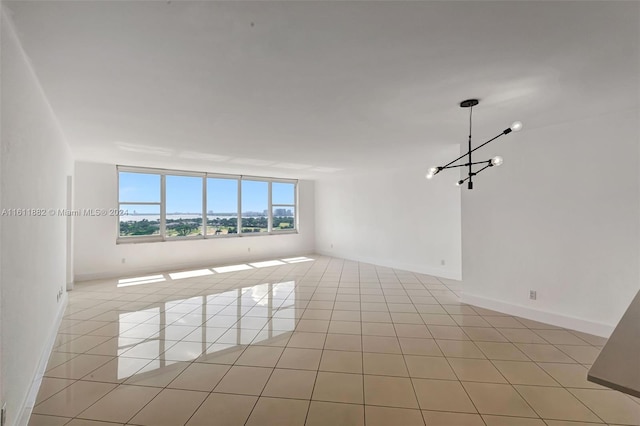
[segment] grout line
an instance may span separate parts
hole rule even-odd
[[[278,363],[282,357],[290,339],[289,340],[283,349],[274,366],[261,391],[248,416],[244,424],[246,425],[251,417],[258,403],[272,376]],[[305,421],[310,409],[310,401],[307,407],[307,412],[305,415]],[[308,308],[308,304],[306,305],[302,313],[301,317]],[[293,332],[295,332],[295,328],[297,328],[297,322],[295,327]],[[317,378],[317,370],[316,372],[316,380]],[[314,381],[314,387],[315,385],[315,379]],[[295,320],[297,318],[294,318],[294,322]],[[326,334],[325,339],[326,341]],[[317,285],[316,288],[317,291]],[[315,295],[315,289],[314,292]]]
[[[305,424],[307,423],[310,410],[311,410],[311,405],[313,401],[313,395],[315,391],[315,388],[319,374],[320,370],[320,366],[322,362],[324,356],[324,352],[329,329],[331,324],[331,319],[333,315],[334,310],[332,308],[331,313],[329,319],[329,323],[327,329],[327,333],[325,334],[325,338],[323,342],[323,346],[320,350],[320,359],[317,368],[315,372],[315,376],[309,403],[305,417]],[[314,292],[317,291],[317,286]],[[335,299],[334,301],[334,308],[335,306]],[[342,275],[342,268],[341,273]],[[306,313],[306,308],[305,311]]]
[[[394,329],[400,350],[403,363],[405,368],[407,372],[408,378],[412,388],[414,397],[419,411],[424,424],[426,425],[427,421],[424,415],[423,409],[420,402],[415,386],[414,381],[411,375],[406,359],[404,351],[400,343],[396,326],[395,322],[392,323]],[[424,323],[424,319],[420,316],[421,319],[425,328],[431,337],[433,337],[427,327]],[[413,300],[409,297],[410,302],[411,300],[411,305],[417,313]],[[394,274],[397,278],[397,275],[394,269]],[[420,283],[423,287],[424,289],[424,284]],[[388,302],[387,305],[388,308]]]
[[[108,316],[107,313],[137,312],[129,309],[141,310],[165,306],[177,297],[192,298],[195,290],[196,296],[206,298],[209,292],[216,291],[222,295],[225,291],[237,290],[246,286],[255,286],[258,281],[279,281],[284,282],[284,280],[296,282],[295,288],[286,295],[281,301],[278,297],[279,309],[288,298],[294,296],[294,305],[303,304],[300,315],[296,313],[292,319],[296,327],[292,330],[252,410],[253,412],[286,349],[293,334],[307,311],[312,309],[326,310],[331,312],[329,316],[329,324],[325,332],[310,331],[305,333],[325,334],[319,360],[322,361],[329,329],[334,318],[337,303],[354,303],[354,296],[357,296],[360,309],[358,311],[360,321],[344,320],[344,321],[359,322],[361,348],[362,369],[360,373],[346,373],[347,374],[359,374],[363,379],[363,405],[364,406],[364,331],[362,330],[363,318],[362,317],[362,303],[379,303],[379,302],[362,302],[363,296],[376,296],[372,298],[382,297],[387,309],[386,312],[390,319],[390,322],[383,322],[378,324],[391,324],[396,336],[377,336],[377,337],[395,337],[399,347],[407,373],[409,372],[404,353],[400,344],[400,337],[398,336],[398,326],[405,325],[405,322],[395,322],[392,313],[398,314],[396,317],[401,317],[407,312],[391,312],[388,297],[406,296],[409,298],[409,302],[400,302],[400,304],[412,306],[416,314],[419,315],[423,326],[429,331],[429,326],[417,308],[413,297],[422,297],[419,292],[424,291],[436,300],[437,304],[441,309],[444,309],[447,316],[453,320],[453,316],[444,306],[455,306],[456,304],[441,303],[437,298],[440,294],[438,294],[439,289],[429,289],[428,286],[419,276],[424,274],[407,273],[406,278],[403,273],[402,279],[394,268],[382,268],[360,262],[351,262],[326,256],[315,260],[318,262],[303,268],[296,268],[297,265],[282,265],[276,268],[267,268],[260,270],[243,271],[222,277],[215,275],[215,279],[204,279],[185,280],[179,284],[173,282],[170,285],[158,286],[153,288],[167,289],[173,288],[175,291],[162,293],[141,292],[138,288],[115,289],[119,292],[110,299],[91,299],[92,294],[102,295],[108,293],[97,287],[74,293],[83,297],[70,297],[70,303],[62,320],[68,323],[64,328],[61,328],[57,334],[74,336],[68,341],[58,346],[52,352],[59,348],[83,337],[91,336],[108,338],[105,341],[86,349],[83,353],[59,352],[74,355],[63,363],[62,365],[81,355],[97,355],[97,354],[88,354],[88,352],[118,337],[113,335],[101,336],[93,333],[102,328],[117,322],[120,325],[123,324],[117,320],[112,321],[95,320],[94,318]],[[531,328],[524,322],[521,323],[524,328],[514,328],[519,330],[527,330],[539,336],[546,343],[519,343],[519,344],[548,345],[567,355],[571,360],[576,361],[571,363],[559,363],[568,365],[584,365],[578,361],[579,360],[565,352],[560,348],[549,342],[538,332],[547,329]],[[100,322],[105,323],[87,332],[80,334],[63,332],[85,323]],[[249,347],[273,347],[268,345],[259,345],[260,342],[251,342],[245,345],[238,345],[242,347],[239,355],[229,367],[218,383],[219,384]],[[503,336],[507,342],[522,352],[528,360],[509,360],[510,362],[530,362],[537,366],[538,363],[525,353],[490,322],[490,327],[480,327],[481,328],[491,328]],[[225,333],[232,329],[242,318],[260,318],[260,316],[248,316],[247,314],[257,306],[258,301],[246,306],[246,311],[241,314],[235,324],[226,327]],[[175,323],[198,310],[198,305],[194,304],[194,308],[188,312],[185,312],[176,319],[163,325],[158,325],[163,331],[169,328],[171,325],[180,326]],[[319,298],[319,302],[332,300],[332,309],[309,308],[309,305],[316,300],[313,300],[314,296],[323,296]],[[113,382],[99,382],[85,379],[91,372],[79,379],[65,379],[74,381],[40,402],[41,403],[79,381],[97,383],[114,384]],[[151,386],[161,390],[158,394],[167,389],[189,366],[198,362],[201,357],[183,362],[188,365],[164,387]],[[461,326],[457,321],[455,326],[462,331],[462,334],[470,338],[464,342],[469,342],[478,347],[477,342],[485,342],[485,340],[474,340],[468,335],[467,330],[476,326]],[[353,274],[354,269],[358,275],[358,284],[357,287],[348,286],[341,286],[342,281],[351,283],[355,279],[351,276],[346,280],[345,273]],[[567,331],[585,343],[583,345],[571,345],[571,346],[594,347],[601,350],[601,347],[584,340],[578,335],[571,333],[571,330],[559,328],[559,330]],[[320,370],[320,364],[318,366],[306,414],[308,417],[314,390]],[[116,382],[114,388],[91,405],[96,403],[121,385],[136,385],[135,383]],[[488,358],[482,349],[478,348],[481,353],[488,359],[493,367],[504,377],[504,374],[495,365],[496,360]],[[434,278],[450,292],[457,296],[456,291],[437,277]],[[221,311],[232,306],[238,306],[239,298],[219,306],[224,306]],[[153,318],[148,318],[145,321],[135,324],[129,330],[141,325],[153,325]],[[303,299],[297,299],[297,297],[292,295],[298,290],[304,290],[305,295]],[[396,282],[387,282],[386,271],[390,270]],[[546,375],[550,376],[560,387],[568,391],[569,388],[563,386],[552,376],[542,369]],[[255,329],[258,336],[268,327],[269,321],[261,329]],[[478,317],[485,319],[492,316],[486,315],[474,310]],[[546,386],[546,385],[522,385],[544,388],[546,387],[558,388],[558,386]],[[449,359],[464,358],[466,357],[444,356],[450,366]],[[174,345],[180,342],[186,342],[187,335],[175,341]],[[187,308],[189,304],[185,300],[179,301],[178,305],[182,305]],[[99,369],[118,357],[110,357],[113,358],[92,371]],[[207,399],[208,395],[199,406],[191,414],[192,417]],[[146,338],[136,344],[152,341],[157,339]],[[89,317],[90,311],[96,309],[100,312]],[[374,374],[375,376],[404,377],[404,376]],[[206,327],[206,321],[198,326],[189,326],[198,328]],[[417,395],[413,386],[413,378],[409,377],[417,401]],[[207,348],[218,342],[222,335],[218,337]],[[370,281],[372,274],[375,274],[377,281]],[[514,319],[519,322],[518,317],[507,315],[507,317]],[[355,337],[353,334],[333,333],[332,334],[346,335]],[[355,352],[341,349],[332,349],[336,351]],[[87,317],[86,319],[74,319],[69,317]],[[207,318],[207,321],[216,316],[217,313]],[[283,368],[288,370],[301,370],[296,368]],[[115,303],[116,301],[123,301],[124,305]],[[512,327],[500,327],[501,329],[512,329]],[[148,360],[150,364],[153,361],[145,358],[135,358]],[[210,395],[214,392],[215,388],[207,393]],[[434,336],[430,336],[439,346]],[[591,409],[579,399],[580,403]],[[439,295],[435,297],[431,290]],[[487,340],[490,343],[500,343]],[[321,269],[322,272],[318,274],[318,269]],[[385,311],[371,311],[384,313]],[[458,303],[458,306],[467,306]],[[515,389],[513,384],[508,385]],[[204,353],[200,355],[206,355],[206,348]],[[459,383],[462,383],[459,378],[457,380]],[[323,300],[323,298],[329,298],[329,300]],[[295,398],[283,398],[283,399],[295,399]],[[417,337],[418,339],[423,339],[423,337]],[[453,369],[454,375],[458,377]],[[310,321],[317,321],[311,318]],[[303,371],[312,371],[312,370],[303,370]],[[135,376],[135,373],[129,377]],[[378,353],[386,353],[386,352],[378,352]],[[439,379],[431,379],[431,380],[439,380]],[[444,340],[451,340],[451,339]]]
[[[363,416],[363,422],[366,426],[366,393],[365,378],[364,341],[364,337],[362,327],[362,284],[360,270],[360,264],[358,264],[358,286],[360,298],[360,324],[361,332],[360,337],[361,367],[362,389]]]

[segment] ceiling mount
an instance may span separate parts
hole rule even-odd
[[[465,100],[460,103],[460,107],[465,108],[472,107],[478,105],[479,101],[478,99],[468,99],[466,100]]]

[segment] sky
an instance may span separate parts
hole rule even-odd
[[[198,177],[166,175],[166,192],[167,214],[178,212],[185,213],[200,213],[202,209],[202,178]],[[120,202],[160,202],[160,176],[155,174],[119,172],[119,194]],[[237,180],[233,179],[207,178],[207,211],[212,211],[218,213],[235,213],[237,209]],[[268,182],[242,180],[242,211],[262,212],[268,208]],[[273,182],[272,187],[273,204],[294,204],[294,193],[295,187],[293,183],[287,183]],[[159,213],[159,206],[130,205],[125,207],[130,211],[135,210],[141,213]]]

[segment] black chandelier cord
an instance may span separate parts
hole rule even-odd
[[[468,169],[469,185],[469,189],[473,188],[472,187],[472,178],[473,174],[472,169],[472,156],[471,158],[472,150],[472,116],[473,106],[472,106],[468,109],[470,110],[469,121],[469,125],[468,148]]]

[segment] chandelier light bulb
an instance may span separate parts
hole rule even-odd
[[[522,122],[518,121],[514,121],[510,127],[510,128],[512,131],[517,132],[521,130],[523,126]]]
[[[425,177],[427,178],[425,179],[432,179],[434,176],[438,171],[437,167],[432,167],[430,168],[429,168]]]
[[[454,184],[459,187],[460,186],[462,185],[463,181],[461,180],[459,181],[458,181]]]
[[[491,159],[491,164],[494,166],[498,166],[502,165],[504,161],[502,157],[500,156],[496,156]]]

